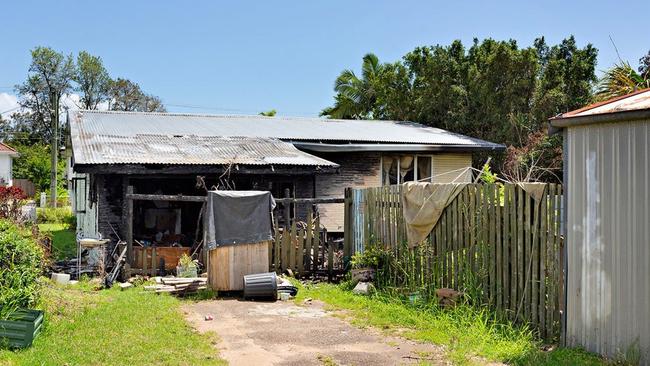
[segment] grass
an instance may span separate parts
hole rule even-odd
[[[197,334],[184,320],[179,308],[180,300],[168,295],[159,295],[145,292],[138,288],[121,291],[117,288],[108,290],[94,291],[89,284],[83,282],[75,286],[56,286],[47,281],[45,286],[40,307],[46,310],[46,328],[30,348],[18,351],[0,350],[0,365],[224,365],[225,361],[219,359],[214,345],[218,338]]]
[[[52,254],[54,259],[59,260],[72,258],[76,256],[76,235],[74,230],[69,228],[68,225],[60,223],[46,223],[38,225],[40,232],[51,236],[52,240]]]
[[[441,345],[445,347],[449,359],[456,364],[469,364],[477,362],[476,358],[522,365],[603,365],[608,364],[598,357],[578,349],[558,349],[548,352],[541,351],[532,331],[525,328],[497,321],[487,310],[476,309],[468,306],[458,306],[452,309],[443,310],[435,306],[421,304],[417,306],[406,303],[398,299],[378,293],[370,297],[354,295],[346,287],[326,284],[312,286],[301,286],[296,302],[300,303],[306,298],[314,298],[325,302],[333,309],[345,310],[351,322],[360,327],[370,326],[403,336],[408,339]]]

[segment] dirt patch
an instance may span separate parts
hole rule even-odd
[[[232,365],[393,365],[418,364],[447,365],[442,348],[434,345],[417,343],[397,337],[387,336],[375,330],[369,329],[360,329],[352,326],[332,313],[323,309],[323,304],[315,301],[308,305],[298,306],[290,302],[254,302],[225,299],[187,304],[183,308],[190,323],[200,332],[216,332],[222,341],[218,344],[221,357],[225,359]],[[212,315],[215,320],[205,321],[205,315]]]

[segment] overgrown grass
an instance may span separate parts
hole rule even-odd
[[[147,293],[138,288],[121,291],[117,288],[93,292],[90,285],[82,283],[74,287],[70,286],[64,287],[54,285],[48,282],[44,289],[41,305],[46,311],[46,328],[31,348],[19,351],[0,350],[0,365],[221,365],[226,363],[219,358],[213,345],[217,337],[207,337],[194,332],[183,318],[179,309],[180,301],[172,296]]]
[[[76,256],[76,235],[74,229],[69,227],[67,224],[57,223],[47,223],[45,224],[39,224],[38,226],[41,233],[48,235],[52,238],[52,255],[55,260],[68,259]]]
[[[532,331],[522,327],[517,327],[505,322],[498,321],[490,312],[466,306],[458,306],[452,309],[441,309],[435,306],[425,304],[413,305],[396,298],[377,293],[370,297],[355,295],[340,286],[324,284],[310,286],[302,286],[296,299],[298,303],[309,297],[323,301],[333,308],[347,310],[352,323],[360,327],[371,326],[404,336],[409,339],[433,343],[445,346],[449,359],[457,364],[466,364],[474,362],[477,357],[489,360],[524,365],[602,365],[606,363],[595,356],[577,349],[560,349],[549,352],[541,352]]]

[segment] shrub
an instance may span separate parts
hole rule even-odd
[[[37,223],[55,223],[68,225],[70,227],[75,227],[76,221],[76,217],[72,212],[71,207],[57,207],[55,208],[49,207],[45,208],[37,208]]]
[[[22,205],[22,202],[26,197],[24,193],[20,188],[11,186],[12,187],[0,186],[0,218],[4,218],[9,219],[15,221],[20,217],[20,209]]]
[[[42,249],[34,239],[29,230],[20,227],[8,220],[0,220],[0,319],[6,318],[12,312],[18,308],[31,306],[37,301],[39,290],[38,279],[42,272],[42,267],[44,258]]]

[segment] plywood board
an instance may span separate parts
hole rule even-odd
[[[210,251],[208,265],[208,282],[211,288],[218,291],[236,291],[243,290],[243,276],[250,274],[269,272],[270,268],[269,259],[269,252],[271,249],[271,241],[264,241],[259,243],[245,244],[241,244],[229,246],[219,247]]]

